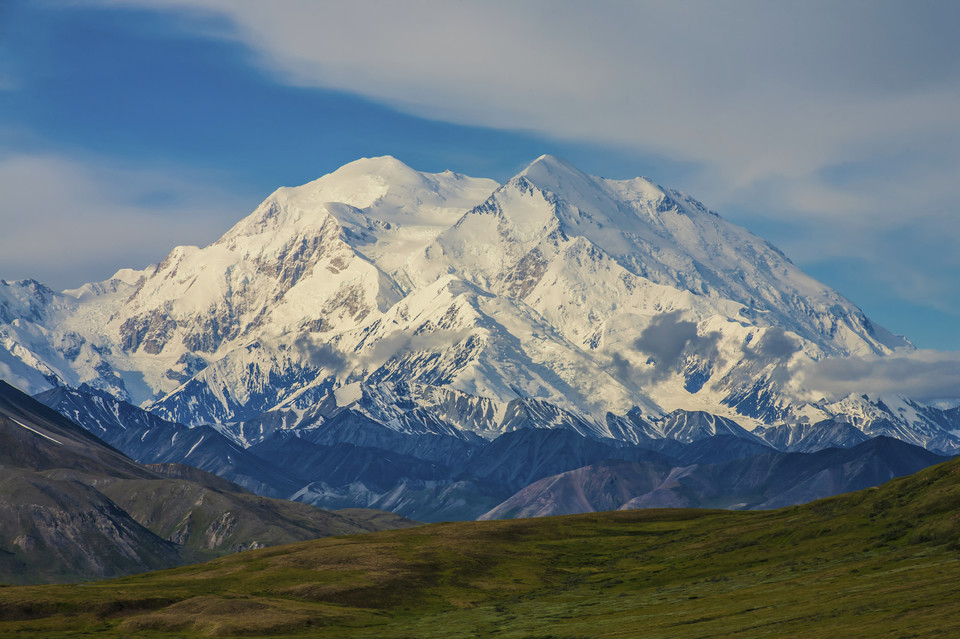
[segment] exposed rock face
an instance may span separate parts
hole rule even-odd
[[[177,565],[183,561],[180,549],[174,544],[162,539],[136,521],[97,490],[74,481],[63,481],[40,474],[4,469],[0,474],[0,539],[8,552],[0,552],[0,581],[18,583],[36,581],[70,581],[88,579],[92,577],[113,577]]]
[[[144,315],[129,318],[124,321],[119,330],[121,347],[129,351],[136,351],[142,347],[145,353],[153,355],[159,354],[177,329],[177,322],[164,312],[156,309]]]

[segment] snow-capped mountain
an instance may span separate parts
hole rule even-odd
[[[910,343],[872,323],[853,303],[804,274],[771,244],[724,220],[693,199],[645,179],[611,180],[588,176],[562,160],[544,155],[503,185],[450,172],[423,174],[390,157],[359,160],[306,185],[279,189],[217,241],[205,247],[177,247],[159,264],[140,271],[122,270],[109,280],[58,294],[33,281],[0,284],[0,376],[34,393],[56,385],[96,388],[145,407],[163,418],[190,425],[212,424],[244,446],[262,441],[264,429],[319,429],[348,412],[402,433],[489,438],[523,427],[566,428],[591,437],[636,442],[644,438],[696,438],[764,424],[809,424],[850,414],[844,421],[869,434],[886,434],[946,451],[960,449],[960,441],[946,431],[941,411],[903,400],[896,406],[855,395],[835,404],[812,403],[791,376],[797,364],[829,356],[887,354]],[[670,413],[680,408],[686,417],[671,420]]]

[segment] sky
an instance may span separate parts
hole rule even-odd
[[[587,173],[620,179],[641,175],[685,193],[778,246],[799,266],[859,305],[872,319],[924,349],[960,351],[960,93],[960,3],[928,1],[598,2],[539,1],[265,2],[249,0],[30,2],[0,1],[0,279],[35,278],[58,290],[105,278],[121,267],[141,268],[162,259],[175,244],[208,244],[278,187],[303,184],[360,157],[389,154],[422,171],[450,170],[505,181],[542,153],[559,154]]]

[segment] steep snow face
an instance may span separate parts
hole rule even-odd
[[[61,359],[47,344],[48,336],[40,327],[62,313],[63,308],[70,301],[34,280],[11,282],[0,280],[0,377],[19,388],[41,388],[60,380],[54,367]],[[53,365],[47,362],[53,358]]]
[[[87,285],[76,290],[57,293],[32,280],[13,282],[0,281],[0,377],[24,389],[38,391],[53,385],[79,386],[85,383],[123,397],[128,396],[124,381],[109,361],[113,342],[102,330],[111,315],[135,288],[127,281],[137,272],[125,270],[106,281]]]
[[[431,175],[417,172],[390,157],[360,160],[303,187],[279,189],[251,214],[208,248],[178,247],[149,275],[118,317],[127,350],[157,353],[178,340],[190,352],[217,353],[224,344],[251,334],[251,329],[269,325],[281,334],[324,323],[327,330],[351,328],[364,321],[372,311],[384,311],[401,298],[402,291],[391,278],[391,262],[436,235],[497,185],[491,181],[468,178],[451,173]],[[158,314],[168,319],[203,317],[204,323],[181,331],[164,321],[161,325],[154,319]]]
[[[426,243],[473,204],[487,196],[497,184],[450,173],[422,174],[389,157],[360,160],[303,187],[280,189],[209,247],[179,247],[138,282],[137,289],[109,321],[108,331],[119,335],[119,367],[142,371],[147,386],[163,395],[173,391],[196,373],[253,340],[312,333],[336,334],[368,324],[402,298],[404,289],[391,277],[391,263],[416,246]],[[289,377],[280,371],[277,380]]]
[[[859,309],[832,290],[803,274],[777,249],[743,229],[725,221],[694,200],[641,178],[619,181],[590,177],[558,158],[543,156],[473,209],[407,262],[407,279],[421,286],[445,274],[455,274],[511,305],[527,309],[572,346],[600,364],[613,379],[588,390],[590,396],[612,408],[625,411],[626,397],[648,396],[660,407],[722,411],[724,407],[763,422],[791,416],[781,383],[788,377],[791,360],[858,353],[885,353],[909,343],[871,324]],[[676,341],[675,353],[664,353],[653,341]],[[567,372],[567,383],[591,384]],[[650,338],[638,342],[647,330]],[[614,388],[626,391],[617,397]]]
[[[57,294],[31,282],[0,285],[0,372],[36,392],[52,384],[88,384],[189,424],[239,422],[272,410],[306,414],[319,404],[354,405],[378,388],[430,389],[390,396],[431,413],[431,430],[464,429],[489,437],[522,424],[552,424],[596,436],[631,440],[648,435],[649,422],[605,416],[638,407],[654,421],[673,410],[702,411],[761,424],[831,417],[836,408],[798,404],[798,391],[789,384],[793,364],[830,355],[884,353],[910,344],[874,325],[848,300],[803,274],[770,244],[714,214],[694,200],[642,178],[618,181],[588,176],[557,157],[543,156],[505,184],[451,173],[423,174],[390,157],[359,160],[306,185],[278,190],[212,245],[175,248],[160,264],[142,271],[122,270],[109,280]],[[398,429],[413,428],[414,419],[379,408]],[[901,412],[893,416],[896,424],[930,420],[918,410],[916,419]],[[711,419],[696,422],[702,431],[727,423]]]
[[[474,206],[486,199],[498,185],[494,180],[468,177],[448,171],[437,174],[426,174],[414,170],[394,158],[388,156],[355,161],[324,177],[300,187],[280,189],[270,197],[286,203],[288,212],[266,224],[252,216],[227,233],[224,240],[239,235],[256,238],[266,232],[283,235],[310,222],[316,211],[325,210],[335,218],[342,228],[341,238],[357,252],[400,283],[405,291],[410,291],[410,282],[399,272],[408,255],[417,252]]]
[[[699,321],[718,314],[740,322],[789,330],[832,354],[884,353],[907,342],[873,326],[858,308],[831,289],[805,275],[771,244],[728,222],[682,194],[662,188],[642,178],[620,181],[593,178],[552,156],[543,156],[441,235],[416,266],[427,277],[445,266],[498,293],[521,298],[547,314],[559,308],[571,292],[596,291],[592,299],[576,299],[576,306],[588,313],[610,314],[610,309],[628,304],[647,316],[676,307],[691,311]],[[579,327],[590,323],[577,317]]]

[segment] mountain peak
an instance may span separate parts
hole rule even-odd
[[[540,189],[557,193],[564,191],[574,191],[585,188],[592,190],[598,188],[595,179],[581,171],[564,159],[549,154],[545,154],[536,159],[516,176],[523,177]]]
[[[378,156],[358,159],[342,166],[329,175],[341,178],[360,175],[377,176],[388,182],[392,182],[398,178],[402,181],[412,180],[417,181],[423,178],[422,174],[395,157],[390,155]]]
[[[408,192],[434,189],[428,176],[415,170],[396,158],[390,155],[377,157],[359,159],[344,165],[332,172],[301,186],[279,189],[276,195],[303,206],[311,207],[326,201],[339,202],[361,209],[368,208],[392,191]]]
[[[563,158],[549,154],[543,154],[530,163],[525,171],[528,171],[535,167],[539,167],[549,169],[559,169],[576,171],[580,171],[568,161]]]

